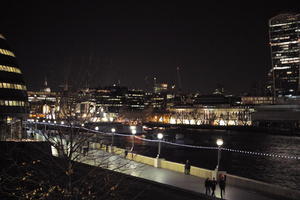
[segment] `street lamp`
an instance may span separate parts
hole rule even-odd
[[[224,143],[222,139],[217,139],[216,143],[218,146],[218,157],[216,169],[217,171],[219,168],[219,167],[221,156],[221,147],[223,144]]]
[[[98,131],[99,129],[98,125],[97,127],[96,125],[95,130]]]
[[[163,137],[163,134],[162,133],[158,133],[157,136],[157,137],[159,141],[158,147],[158,151],[157,158],[159,158],[161,151],[161,141]]]
[[[116,130],[115,128],[111,128],[112,138],[111,147],[113,147],[114,139],[114,134]]]
[[[133,150],[134,146],[134,142],[136,131],[137,133],[136,129],[131,129],[132,135],[132,142],[131,153]]]

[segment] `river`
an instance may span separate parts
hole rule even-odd
[[[164,130],[164,140],[184,144],[216,147],[216,139],[221,138],[224,140],[224,148],[274,154],[292,156],[300,156],[300,137],[273,135],[263,133],[259,133],[216,130],[198,130],[184,129],[180,130]],[[262,156],[245,154],[226,151],[222,151],[221,155],[220,168],[228,173],[269,183],[293,189],[300,190],[300,160]],[[162,144],[161,157],[167,160],[183,163],[188,159],[193,166],[209,169],[215,169],[217,162],[217,150],[198,149],[175,146],[167,144]],[[135,146],[134,151],[141,154],[154,157],[157,155],[158,145],[157,143],[142,141],[135,138]],[[127,147],[131,147],[131,137],[115,137],[116,146]],[[175,139],[177,134],[181,139]]]

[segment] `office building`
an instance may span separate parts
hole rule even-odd
[[[281,14],[274,17],[269,20],[269,34],[272,64],[272,67],[269,73],[269,84],[267,87],[270,92],[275,96],[294,96],[299,95],[300,91],[299,83],[300,57],[300,14]]]
[[[24,133],[22,129],[22,121],[27,117],[28,107],[27,89],[24,81],[22,73],[16,62],[15,54],[12,51],[8,45],[5,37],[0,34],[0,127],[1,131],[0,132],[1,140],[11,139],[22,138],[22,133]]]

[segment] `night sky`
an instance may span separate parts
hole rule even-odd
[[[157,82],[177,83],[176,66],[183,65],[181,72],[183,89],[190,92],[210,93],[218,84],[222,84],[227,92],[238,94],[248,91],[255,84],[264,84],[267,72],[270,68],[270,51],[268,45],[268,19],[278,14],[286,12],[300,13],[300,3],[282,2],[280,4],[263,2],[248,4],[244,3],[232,4],[211,1],[210,6],[197,0],[194,5],[185,2],[163,4],[159,2],[145,4],[139,3],[109,4],[102,1],[81,1],[81,3],[52,3],[55,1],[11,1],[5,4],[1,3],[1,27],[0,32],[5,35],[17,57],[20,66],[24,73],[29,89],[41,89],[46,75],[51,88],[56,89],[67,80],[75,88],[86,86],[104,86],[119,82],[127,87],[144,89],[153,85],[153,76],[157,77]]]

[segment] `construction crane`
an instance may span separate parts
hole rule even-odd
[[[178,83],[178,91],[181,92],[182,92],[182,82],[181,78],[180,69],[181,67],[182,69],[183,65],[178,65],[176,69],[177,71],[177,77],[178,81],[177,79]]]

